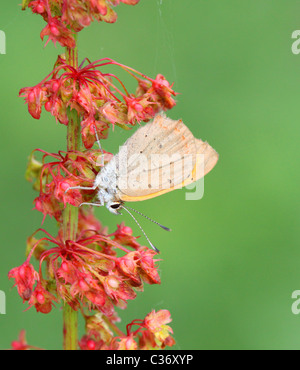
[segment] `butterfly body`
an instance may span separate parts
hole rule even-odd
[[[100,172],[95,179],[94,188],[98,188],[97,195],[100,207],[105,205],[110,212],[115,214],[119,214],[118,209],[123,203],[118,194],[118,190],[116,186],[115,187],[117,177],[114,166],[114,164],[111,160]]]

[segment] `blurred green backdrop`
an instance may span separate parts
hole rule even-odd
[[[291,53],[292,32],[300,28],[300,0],[263,0],[188,0],[142,0],[136,7],[118,6],[119,21],[114,25],[94,23],[79,34],[80,59],[87,57],[91,60],[110,57],[152,76],[161,73],[174,83],[175,90],[180,92],[177,106],[168,114],[172,118],[182,118],[196,136],[208,141],[220,154],[219,163],[205,179],[205,195],[201,201],[186,201],[184,189],[136,205],[137,209],[173,229],[173,233],[166,233],[143,219],[142,224],[154,243],[161,249],[160,271],[162,280],[161,286],[149,286],[121,313],[123,327],[134,318],[142,318],[152,309],[169,309],[172,315],[176,349],[300,349],[300,316],[291,314],[292,292],[300,288],[299,203],[299,141],[300,57]],[[7,279],[8,270],[23,263],[26,238],[41,225],[42,215],[32,209],[32,202],[36,194],[24,178],[27,157],[35,147],[54,152],[65,149],[66,129],[44,111],[39,122],[30,117],[22,99],[17,97],[20,87],[37,85],[49,72],[62,48],[49,44],[45,49],[38,35],[44,25],[42,18],[20,10],[19,0],[2,3],[0,14],[0,29],[6,33],[7,54],[0,55],[1,95],[1,209],[0,220],[1,230],[0,289],[6,293],[6,315],[0,315],[0,348],[8,348],[22,328],[26,329],[28,343],[49,349],[62,348],[62,312],[54,309],[49,315],[39,314],[23,305],[12,282]],[[131,134],[117,128],[105,145],[113,152]],[[112,229],[123,220],[102,209],[97,209],[97,216]],[[47,220],[44,227],[56,234],[55,221]],[[141,234],[130,218],[125,214],[123,218],[134,230],[136,235]]]

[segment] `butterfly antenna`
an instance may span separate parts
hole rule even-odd
[[[160,252],[152,243],[146,234],[137,220],[129,210],[123,206],[121,207],[126,210],[131,216],[135,221],[136,223],[137,224],[144,235],[152,248],[158,253],[160,253]]]
[[[155,221],[142,213],[130,207],[126,206],[126,207],[135,212],[139,214],[147,219],[152,222],[156,224],[162,228],[163,229],[167,231],[171,231],[171,229],[167,227],[164,226],[156,221]]]

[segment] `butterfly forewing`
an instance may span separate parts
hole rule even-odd
[[[185,181],[191,174],[196,164],[197,154],[196,140],[190,130],[185,126],[181,120],[175,121],[167,118],[163,115],[157,115],[154,121],[137,130],[133,136],[128,139],[118,154],[114,157],[116,168],[118,189],[122,200],[130,200],[135,201],[140,199],[137,198],[151,196],[161,191],[177,187]]]

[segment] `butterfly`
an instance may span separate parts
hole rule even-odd
[[[137,221],[128,208],[149,219],[147,216],[129,207],[125,206],[125,202],[133,202],[147,200],[186,186],[200,179],[213,169],[218,160],[218,154],[208,143],[194,137],[182,120],[173,120],[162,114],[157,114],[154,120],[139,128],[124,144],[119,151],[101,170],[96,177],[93,187],[73,187],[68,189],[97,190],[98,203],[81,203],[96,206],[105,206],[111,213],[120,214],[119,210],[124,209],[130,214],[141,229],[153,249],[157,251]],[[171,230],[158,223],[150,219],[166,230]],[[97,143],[100,144],[97,136]]]

